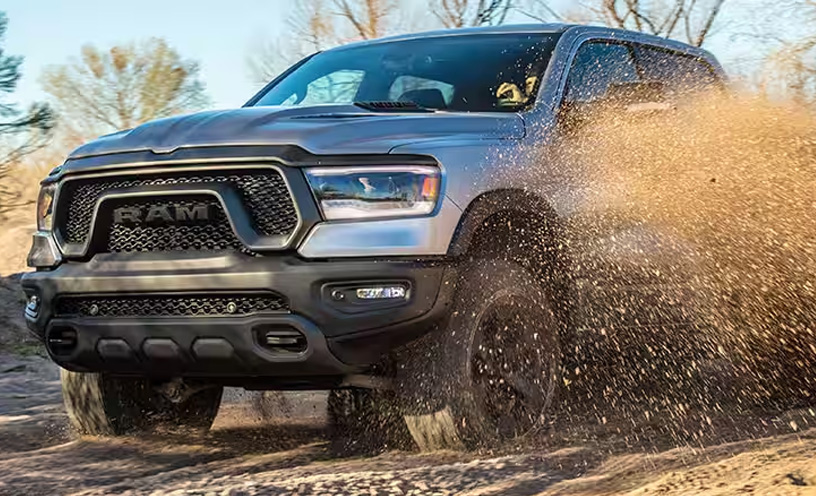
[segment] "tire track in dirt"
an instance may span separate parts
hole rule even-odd
[[[233,393],[217,419],[214,430],[204,436],[158,435],[112,439],[75,437],[69,430],[60,399],[57,368],[42,358],[0,358],[0,494],[196,494],[465,494],[469,495],[532,494],[550,495],[751,494],[816,495],[816,419],[812,410],[732,416],[724,423],[715,418],[705,447],[673,447],[677,440],[645,436],[649,424],[639,425],[636,434],[615,422],[593,425],[588,421],[579,430],[555,425],[531,445],[481,453],[440,452],[425,454],[393,452],[363,457],[344,457],[330,451],[319,401],[285,405],[281,410],[294,415],[265,418],[257,412],[257,396]]]

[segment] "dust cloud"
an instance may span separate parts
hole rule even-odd
[[[569,130],[569,138],[534,151],[537,166],[524,170],[525,181],[551,193],[553,184],[569,183],[574,195],[560,199],[562,209],[570,211],[562,240],[573,268],[571,304],[578,309],[575,343],[567,343],[564,379],[568,395],[575,398],[562,414],[573,426],[588,418],[600,426],[614,417],[644,433],[653,428],[684,442],[700,442],[717,430],[711,419],[738,416],[769,406],[786,408],[811,405],[816,388],[816,115],[804,109],[752,96],[717,94],[701,95],[694,102],[663,111],[627,112],[615,107],[600,112],[588,123]]]

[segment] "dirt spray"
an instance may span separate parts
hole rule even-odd
[[[609,108],[578,129],[570,130],[569,137],[535,151],[537,164],[525,171],[531,184],[549,184],[561,173],[586,190],[582,214],[568,221],[564,244],[587,286],[609,288],[614,295],[584,321],[592,323],[571,352],[579,352],[574,370],[567,370],[566,384],[581,378],[592,383],[584,392],[580,410],[593,412],[604,424],[610,410],[624,413],[634,424],[658,414],[687,421],[692,404],[701,407],[698,420],[711,422],[708,410],[722,411],[727,397],[741,411],[785,401],[807,404],[816,394],[816,138],[816,115],[807,110],[754,97],[716,94],[700,97],[693,103],[658,112],[634,113]],[[639,253],[644,260],[656,253],[671,253],[670,260],[645,275],[664,284],[649,296],[630,296],[622,303],[619,289],[641,284],[643,275],[627,270],[623,261],[601,256],[591,247],[602,239],[625,243],[620,234],[647,227],[664,233],[656,250],[642,249]],[[647,337],[641,316],[618,327],[639,329],[636,337],[609,328],[610,312],[621,323],[620,315],[652,315],[665,323],[693,319],[697,331],[669,346],[671,326],[662,325]],[[585,360],[581,340],[594,333],[622,357],[618,367],[593,369]],[[679,303],[694,315],[659,315]],[[621,351],[634,342],[641,346],[634,359]],[[689,434],[680,422],[663,428]],[[609,273],[621,276],[610,283]]]

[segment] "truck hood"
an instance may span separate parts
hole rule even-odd
[[[394,147],[428,139],[455,137],[466,139],[504,139],[521,138],[524,134],[524,121],[515,113],[373,112],[352,105],[306,107],[252,107],[229,110],[209,111],[152,121],[135,128],[101,137],[78,148],[70,155],[69,159],[136,151],[151,151],[157,154],[169,153],[181,148],[219,146],[275,145],[297,145],[315,154],[387,153]]]

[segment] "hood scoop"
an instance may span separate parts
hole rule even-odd
[[[301,115],[290,117],[291,120],[298,120],[321,119],[347,119],[368,118],[375,117],[368,113],[320,113],[322,114]]]
[[[423,107],[411,101],[373,101],[371,102],[355,102],[354,105],[373,112],[397,112],[401,113],[406,112],[411,112],[432,113],[436,111]]]

